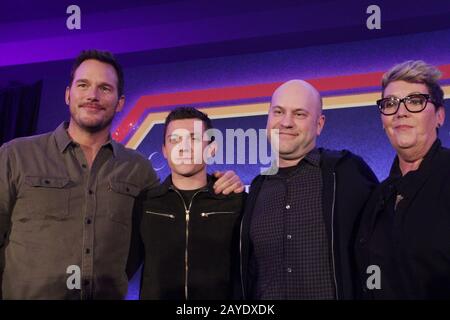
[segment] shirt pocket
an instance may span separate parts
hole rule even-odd
[[[111,194],[108,200],[109,216],[111,220],[127,225],[130,225],[135,198],[139,195],[141,189],[132,184],[127,182],[111,180],[109,183],[109,190]]]
[[[218,244],[225,245],[229,244],[232,238],[232,236],[239,218],[239,212],[230,210],[222,210],[205,210],[200,212],[199,219],[199,224],[203,231],[199,236],[202,242],[207,243],[214,243]]]
[[[154,199],[147,201],[151,203],[150,206],[144,205],[143,214],[140,230],[142,239],[148,252],[153,254],[164,256],[180,247],[184,247],[184,242],[183,237],[186,231],[185,226],[185,219],[179,219],[184,216],[176,213],[176,211],[170,211],[169,208],[163,208],[157,205],[152,207]],[[158,204],[164,205],[168,200]]]
[[[22,216],[23,219],[32,219],[36,217],[45,218],[66,218],[69,214],[70,185],[71,181],[68,177],[53,177],[31,176],[25,176],[25,183],[26,187],[23,195],[20,199],[21,203],[26,210]]]

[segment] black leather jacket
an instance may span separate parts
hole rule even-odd
[[[144,255],[144,263],[141,282],[140,299],[175,299],[179,300],[190,299],[231,299],[233,287],[232,282],[239,269],[239,228],[241,217],[241,211],[245,194],[216,195],[212,188],[214,181],[213,177],[208,176],[208,185],[194,194],[190,203],[186,203],[179,191],[172,186],[170,175],[161,187],[155,188],[148,192],[142,205],[142,218],[140,229]]]

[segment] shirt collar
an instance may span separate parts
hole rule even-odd
[[[54,132],[54,134],[57,146],[60,152],[63,153],[68,147],[70,145],[74,142],[72,140],[69,136],[67,132],[68,124],[68,122],[62,122],[57,128]]]
[[[318,149],[316,148],[313,149],[299,162],[303,161],[303,160],[316,167],[320,167],[320,153]]]
[[[307,163],[315,167],[320,168],[321,153],[320,152],[316,147],[309,152],[301,159],[297,165],[290,167],[292,168],[296,167],[292,171],[289,171],[288,175],[295,174],[298,170],[300,166],[305,164],[306,163]],[[278,178],[281,176],[285,175],[279,171],[278,169],[277,174],[271,175],[267,175],[267,178],[271,179],[272,178]]]
[[[439,139],[436,139],[435,141],[424,157],[422,162],[420,163],[419,167],[416,171],[421,171],[420,169],[427,167],[429,162],[430,162],[436,152],[440,147],[441,143]],[[400,169],[398,156],[396,156],[394,160],[394,162],[391,168],[389,176],[391,178],[398,178],[402,177],[402,174]]]
[[[69,124],[68,122],[62,122],[57,128],[54,132],[54,134],[56,142],[58,148],[61,153],[64,153],[69,146],[72,145],[77,145],[77,143],[72,140],[69,135],[67,131]],[[104,144],[101,146],[110,148],[113,152],[114,157],[117,157],[118,151],[118,143],[113,140],[109,134],[108,141]]]
[[[207,185],[202,188],[201,188],[196,191],[203,192],[208,192],[208,193],[210,197],[220,199],[228,197],[227,195],[221,194],[215,194],[214,188],[214,184],[217,180],[218,179],[213,176],[208,174],[207,177]],[[159,188],[160,194],[164,194],[170,190],[179,190],[173,185],[172,180],[172,175],[170,174],[164,181],[161,188]]]

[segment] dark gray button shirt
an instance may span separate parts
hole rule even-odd
[[[314,148],[296,167],[281,169],[277,175],[267,177],[263,184],[254,209],[250,230],[250,236],[253,250],[250,259],[251,272],[256,275],[255,287],[252,294],[252,298],[257,299],[335,299],[335,293],[330,252],[330,243],[327,237],[322,205],[322,178],[320,166],[320,153]]]
[[[60,125],[54,132],[37,136],[17,139],[3,145],[0,150],[0,275],[2,271],[2,296],[7,299],[122,299],[127,292],[126,264],[130,243],[133,207],[135,199],[142,190],[157,185],[158,180],[150,162],[133,150],[128,149],[112,140],[102,146],[90,169],[79,145],[73,142],[67,134],[67,123]]]

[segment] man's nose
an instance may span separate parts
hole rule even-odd
[[[291,114],[286,113],[283,117],[281,121],[281,125],[284,127],[288,128],[293,127],[294,122]]]
[[[93,86],[91,86],[88,90],[87,95],[87,99],[91,101],[98,101],[99,99],[99,89],[97,87]]]
[[[180,152],[186,152],[190,151],[191,147],[191,141],[190,137],[188,138],[182,138],[181,142],[180,143]]]

